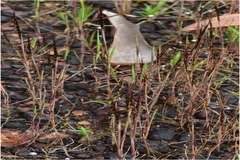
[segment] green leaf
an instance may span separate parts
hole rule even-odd
[[[37,113],[37,108],[35,104],[34,106],[34,111],[33,112],[35,116]]]
[[[64,13],[60,12],[58,14],[57,12],[58,18],[59,16],[61,20],[65,21],[65,17]]]
[[[84,0],[80,0],[81,7],[84,8],[85,7],[84,2]]]
[[[143,72],[146,72],[147,70],[147,68],[148,64],[146,63],[144,63],[143,66]]]
[[[162,6],[166,4],[166,1],[161,1],[163,2],[159,2],[157,6],[153,8],[150,12],[152,15],[154,14],[162,8]]]
[[[235,40],[235,42],[239,42],[240,34],[239,29],[235,27],[232,26],[227,28],[229,28],[228,36],[228,40],[231,41]]]
[[[40,80],[42,81],[44,77],[44,71],[43,69],[40,75]]]
[[[58,79],[58,83],[62,81],[65,71],[66,68],[64,67],[62,70]]]
[[[157,6],[153,7],[149,5],[145,4],[144,3],[145,7],[146,5],[145,12],[141,12],[140,14],[149,15],[153,15],[163,7],[163,5],[165,5],[167,1],[161,1],[163,2],[159,2]]]
[[[111,75],[118,84],[119,82],[119,81],[115,71],[113,67],[111,65],[110,68]]]
[[[40,0],[35,0],[34,2],[34,6],[35,18],[39,18],[39,10],[40,4]]]
[[[67,57],[69,53],[69,49],[67,48],[64,55],[64,60],[67,60]]]
[[[80,132],[84,137],[86,139],[90,138],[89,137],[89,133],[85,128],[81,126],[80,128]]]
[[[92,6],[88,6],[88,7],[81,8],[78,10],[77,21],[78,19],[78,24],[81,25],[85,22],[86,22],[86,21],[89,17],[90,16],[96,11],[94,9],[92,12]]]
[[[143,17],[147,17],[147,16],[146,12],[137,12]]]
[[[65,128],[69,125],[65,122],[64,121],[63,125]]]
[[[31,42],[31,47],[34,48],[36,46],[37,38],[38,37],[34,37]]]
[[[100,57],[101,49],[100,37],[99,30],[97,30],[97,52],[96,59],[97,61]]]
[[[150,5],[144,4],[146,6],[145,10],[146,12],[150,12],[152,9],[152,7]]]
[[[72,19],[74,19],[74,17],[72,13],[68,12],[66,12],[69,18],[70,17]]]
[[[138,49],[139,45],[138,40],[138,35],[137,34],[135,35],[136,41],[136,46]]]
[[[178,52],[173,59],[170,60],[171,69],[172,68],[176,67],[175,66],[179,61],[181,57],[181,52]]]
[[[132,75],[132,83],[135,83],[135,75],[136,77],[135,72],[135,65],[133,63],[132,68],[132,73],[131,71]]]
[[[114,54],[115,48],[113,48],[109,56],[110,59]]]
[[[238,126],[240,124],[238,119],[237,118],[235,122]]]
[[[96,31],[94,31],[91,35],[89,41],[89,45],[92,46],[94,38]]]
[[[90,100],[84,103],[87,103],[85,104],[92,103],[99,103],[105,105],[109,104],[108,105],[111,103],[109,101],[103,100]]]
[[[174,59],[170,59],[170,65],[172,69],[174,67],[173,60]]]
[[[171,11],[167,12],[167,10],[171,9],[171,6],[163,8],[164,5],[166,4],[167,0],[161,0],[155,7],[149,6],[151,5],[144,4],[146,8],[145,9],[145,10],[141,12],[137,12],[143,17],[146,18],[150,15],[156,15],[157,12],[158,14],[159,15],[163,15],[171,13],[175,13],[177,11]]]

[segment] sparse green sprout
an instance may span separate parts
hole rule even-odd
[[[157,15],[167,14],[172,12],[176,12],[175,11],[165,12],[171,8],[172,7],[168,7],[163,9],[163,7],[166,3],[168,1],[164,0],[160,2],[156,5],[158,6],[153,7],[149,5],[145,4],[144,4],[146,8],[145,9],[144,11],[140,12],[139,12],[142,17],[147,18],[153,17]]]
[[[171,68],[174,68],[175,66],[179,61],[181,57],[181,52],[178,52],[173,59],[170,60],[170,64]]]
[[[97,103],[105,105],[110,105],[111,103],[109,99],[109,101],[103,100],[90,100],[86,103]]]
[[[27,79],[28,78],[24,78],[24,80],[28,87],[30,88],[30,85]]]
[[[132,75],[132,83],[135,83],[135,78],[136,80],[135,76],[136,78],[135,71],[135,65],[133,63],[132,67],[132,71],[131,69],[132,73],[131,71]]]
[[[67,28],[67,31],[70,31],[69,23],[68,19],[68,15],[62,12],[58,12],[57,14],[59,18],[63,21]]]
[[[240,93],[232,91],[229,92],[234,95],[239,97],[240,95]]]
[[[72,13],[68,11],[66,13],[68,16],[69,17],[72,19],[74,19],[74,17]]]
[[[34,4],[35,18],[38,19],[39,17],[39,10],[40,4],[40,0],[35,0],[34,3]]]
[[[239,27],[232,26],[227,28],[229,29],[229,31],[227,37],[228,35],[228,40],[231,41],[239,42],[240,35],[239,37],[240,33],[240,32],[238,28]]]
[[[237,118],[235,122],[238,126],[240,124],[238,119]]]
[[[65,14],[62,12],[58,12],[57,14],[59,18],[63,21],[65,21]]]
[[[139,45],[138,40],[138,35],[137,34],[135,35],[136,41],[136,46],[138,49]]]
[[[84,4],[84,0],[80,0],[81,6],[82,7],[78,10],[77,17],[77,21],[80,27],[81,26],[86,22],[86,21],[95,11],[96,10],[92,10],[92,6],[85,6]]]
[[[144,63],[143,66],[143,72],[146,72],[147,70],[147,65],[148,67],[147,63]]]
[[[69,53],[69,49],[67,48],[64,55],[64,60],[67,60],[67,57]]]
[[[35,104],[34,106],[34,109],[33,112],[35,116],[37,113],[37,108]]]
[[[65,66],[61,71],[60,75],[58,79],[58,83],[60,83],[63,79],[66,68]]]
[[[63,124],[63,128],[64,126],[66,128],[68,125],[65,121]]]
[[[229,79],[230,76],[224,75],[224,77],[220,79],[220,81],[216,83],[215,87],[214,88],[216,89],[228,79]]]
[[[115,48],[113,48],[109,56],[109,63],[111,59],[111,58],[114,54]]]
[[[37,38],[38,37],[34,37],[31,42],[31,47],[34,48],[36,46]]]
[[[40,77],[41,82],[44,78],[44,69],[42,69],[40,76]]]
[[[73,51],[74,55],[76,56],[79,61],[80,61],[80,59],[78,55],[74,49]]]
[[[145,7],[145,11],[139,13],[144,17],[147,17],[151,15],[155,15],[156,13],[157,12],[164,6],[167,1],[162,1],[160,2],[159,2],[157,6],[153,7],[149,5],[145,4],[144,4],[146,8]]]
[[[110,67],[110,71],[112,76],[117,83],[119,83],[119,81],[116,73],[113,67],[111,65]]]
[[[96,10],[92,10],[92,6],[85,6],[84,4],[84,0],[80,0],[81,7],[80,8],[77,12],[77,22],[80,28],[81,27],[84,25],[84,24],[88,19],[95,11]],[[73,16],[72,12],[68,11],[67,12],[63,13],[65,12],[59,12],[57,13],[58,17],[62,20],[67,27],[67,30],[70,31],[69,23],[68,19],[71,18],[69,19],[74,19],[74,14]]]
[[[89,137],[90,131],[86,130],[87,129],[81,126],[80,129],[80,133],[85,137],[83,138],[88,139]]]
[[[101,48],[100,35],[99,30],[97,30],[97,51],[96,60],[98,60],[100,58]]]
[[[96,31],[94,31],[91,35],[89,39],[89,46],[92,46],[95,35]]]

